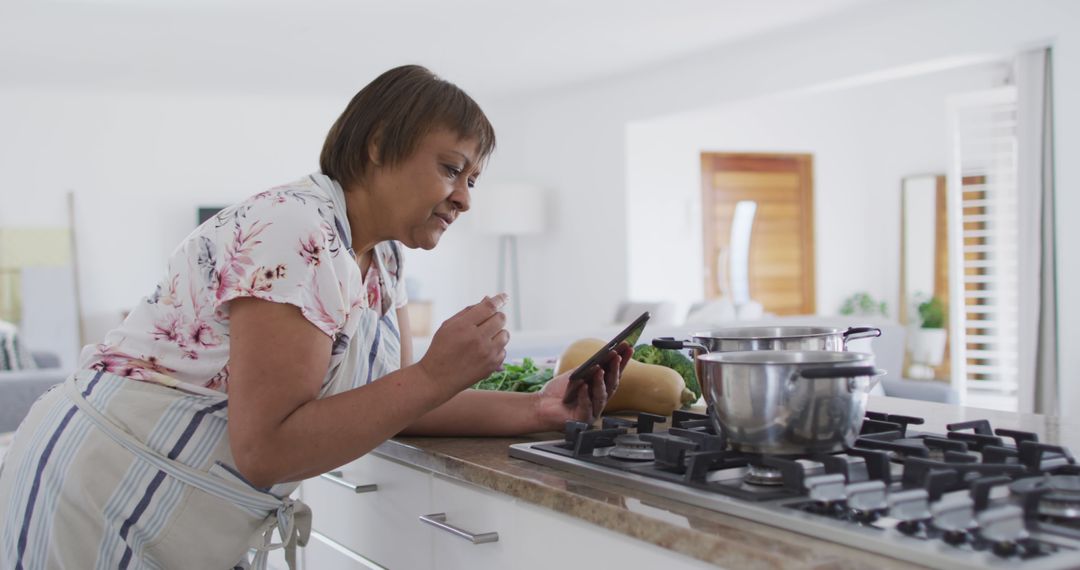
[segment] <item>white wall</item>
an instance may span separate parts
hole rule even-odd
[[[294,180],[318,169],[318,157],[326,131],[347,103],[348,96],[289,96],[245,93],[143,92],[104,90],[69,91],[56,88],[13,89],[0,89],[0,226],[64,226],[67,222],[65,195],[68,190],[75,192],[77,252],[87,342],[96,342],[139,298],[150,293],[164,270],[167,256],[196,225],[196,209],[201,205],[227,205],[271,186]],[[409,275],[417,280],[424,297],[435,301],[436,317],[444,318],[496,288],[494,237],[475,237],[467,229],[453,228],[436,254],[420,251],[407,257]]]
[[[888,303],[891,318],[899,315],[900,181],[905,176],[928,173],[947,174],[949,154],[946,103],[948,95],[998,86],[1005,80],[1008,68],[1001,64],[987,64],[852,88],[781,97],[768,97],[663,119],[635,122],[628,127],[627,179],[630,256],[629,263],[629,295],[641,299],[672,299],[684,307],[704,296],[700,152],[753,152],[804,153],[813,154],[816,303],[818,314],[835,315],[845,297],[860,290]],[[656,271],[660,259],[668,271]]]
[[[525,328],[570,329],[608,324],[613,320],[617,303],[627,297],[625,200],[622,169],[612,169],[624,161],[625,141],[622,122],[604,113],[594,112],[604,101],[591,101],[583,105],[571,98],[544,102],[542,113],[531,107],[524,109],[494,105],[487,110],[498,132],[499,147],[486,176],[493,180],[521,181],[536,184],[549,191],[549,222],[547,231],[541,236],[527,236],[519,240],[522,269],[522,311]]]
[[[489,107],[504,144],[497,160],[501,175],[534,179],[551,185],[557,194],[562,225],[529,255],[536,263],[525,272],[527,282],[548,282],[549,304],[529,307],[527,320],[537,327],[601,322],[613,310],[616,300],[629,294],[626,250],[612,249],[628,239],[626,127],[629,123],[882,72],[935,62],[1006,57],[1020,49],[1049,44],[1054,45],[1056,122],[1059,310],[1060,373],[1065,405],[1080,405],[1080,354],[1067,348],[1080,343],[1080,322],[1067,316],[1080,314],[1080,299],[1067,293],[1080,288],[1080,258],[1072,254],[1070,244],[1080,243],[1080,226],[1068,223],[1068,213],[1080,211],[1080,162],[1073,159],[1080,153],[1080,13],[1080,3],[1063,0],[913,0],[872,5],[817,22],[731,46],[725,46],[644,71],[564,91],[534,94]]]
[[[639,72],[581,86],[484,104],[498,131],[500,147],[485,179],[533,182],[552,189],[553,225],[545,237],[522,239],[524,323],[530,328],[595,326],[610,319],[618,300],[628,296],[627,124],[912,65],[966,56],[1007,55],[1021,48],[1048,43],[1054,44],[1059,235],[1060,344],[1064,349],[1080,343],[1080,322],[1067,316],[1080,314],[1080,299],[1067,293],[1080,287],[1080,260],[1069,247],[1080,240],[1080,226],[1068,223],[1067,213],[1080,211],[1080,163],[1073,159],[1080,150],[1080,3],[1068,0],[911,0],[876,4],[735,45],[724,46]],[[324,133],[350,94],[328,93],[326,97],[288,97],[262,93],[241,94],[76,92],[58,87],[53,90],[0,89],[0,201],[0,223],[41,224],[63,223],[63,191],[73,188],[77,195],[84,306],[90,318],[123,309],[149,290],[163,265],[165,254],[192,228],[196,203],[231,201],[313,170]],[[438,317],[489,292],[494,283],[494,239],[469,235],[451,232],[438,252],[410,255],[411,274],[422,277],[428,296],[436,297]],[[1064,400],[1080,405],[1080,353],[1061,350],[1061,377],[1067,382]]]
[[[23,89],[0,90],[0,171],[5,175],[0,190],[0,225],[66,225],[65,192],[75,193],[75,229],[87,342],[97,342],[103,332],[144,295],[149,294],[165,268],[166,257],[195,226],[198,205],[224,205],[315,170],[321,141],[341,102],[318,99],[187,93],[148,93]]]

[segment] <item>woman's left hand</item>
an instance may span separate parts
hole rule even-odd
[[[576,394],[566,394],[571,372],[570,370],[548,382],[538,394],[537,411],[541,423],[553,430],[561,430],[565,422],[569,420],[581,421],[591,423],[600,416],[609,398],[617,389],[621,375],[633,353],[632,347],[624,342],[610,352],[608,358],[603,366],[596,369],[593,375],[577,387]]]

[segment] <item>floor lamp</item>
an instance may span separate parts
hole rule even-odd
[[[522,325],[517,238],[523,235],[538,234],[544,231],[546,212],[543,189],[527,184],[497,184],[488,186],[474,197],[475,226],[480,232],[499,237],[497,292],[509,292],[511,297],[512,325],[515,330],[520,330]]]

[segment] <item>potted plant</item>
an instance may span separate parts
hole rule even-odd
[[[909,370],[909,376],[921,378],[934,378],[934,367],[940,366],[943,361],[947,338],[947,332],[945,328],[946,315],[944,305],[938,297],[917,297],[916,311],[921,325],[911,330],[909,347],[912,364]]]
[[[854,315],[863,316],[877,316],[888,317],[887,302],[875,300],[872,296],[865,292],[857,292],[846,298],[843,302],[839,311],[841,315],[850,316]]]

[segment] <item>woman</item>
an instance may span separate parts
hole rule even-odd
[[[321,173],[263,192],[227,209],[192,233],[171,256],[166,277],[100,345],[84,348],[80,372],[37,402],[20,428],[0,473],[0,566],[18,568],[90,568],[166,568],[228,568],[247,565],[248,548],[256,548],[255,566],[262,566],[277,527],[291,563],[294,545],[305,542],[309,511],[286,498],[299,481],[352,461],[395,434],[510,435],[558,428],[567,420],[593,421],[615,388],[632,349],[623,344],[566,405],[567,374],[556,378],[538,394],[510,394],[465,390],[502,364],[508,339],[501,293],[466,308],[442,324],[420,362],[412,364],[400,247],[431,249],[460,214],[470,209],[470,192],[495,144],[493,128],[475,102],[458,88],[416,65],[388,70],[358,93],[330,130],[320,160]]]

